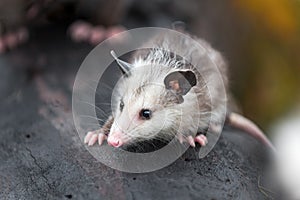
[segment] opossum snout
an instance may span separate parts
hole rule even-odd
[[[123,145],[124,144],[124,140],[123,142],[121,135],[124,133],[120,132],[116,132],[109,134],[107,141],[109,145],[110,145],[114,147],[119,147]]]

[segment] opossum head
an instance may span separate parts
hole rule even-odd
[[[108,138],[108,143],[115,147],[123,146],[137,142],[154,139],[165,140],[175,135],[178,130],[182,116],[182,109],[180,106],[185,103],[185,97],[191,93],[191,88],[196,85],[197,81],[196,77],[193,71],[173,68],[157,64],[149,64],[143,66],[133,67],[129,70],[128,66],[123,67],[124,76],[118,83],[115,88],[117,94],[114,98],[113,105],[113,110],[114,120]]]

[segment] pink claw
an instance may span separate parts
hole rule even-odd
[[[202,135],[199,135],[195,137],[195,141],[201,145],[201,146],[205,146],[207,143],[208,142],[206,136]]]
[[[89,141],[88,146],[91,146],[95,144],[98,139],[98,135],[97,134],[93,134],[95,135],[92,135],[91,139]]]
[[[93,133],[94,132],[88,132],[84,139],[84,143],[87,144],[89,142],[91,137],[92,137]]]
[[[183,138],[183,135],[182,134],[178,134],[177,137],[177,138],[182,145],[184,140]]]
[[[188,136],[187,139],[188,143],[193,147],[195,147],[195,142],[193,136]]]
[[[101,145],[102,145],[103,141],[106,139],[106,135],[102,133],[101,132],[98,136],[98,144]]]

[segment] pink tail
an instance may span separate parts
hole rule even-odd
[[[275,151],[276,150],[272,143],[269,140],[262,131],[262,130],[258,128],[258,126],[248,119],[236,113],[229,113],[227,117],[227,123],[232,126],[236,128],[240,129],[248,133],[254,137],[255,138],[261,141],[270,148]]]

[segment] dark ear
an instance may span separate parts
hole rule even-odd
[[[195,74],[191,71],[177,71],[169,74],[165,77],[164,82],[166,88],[171,90],[175,92],[176,94],[183,95],[187,94],[193,86],[195,86],[197,82]]]
[[[130,76],[131,72],[130,74],[130,68],[131,70],[132,66],[131,64],[126,62],[119,59],[113,50],[110,52],[111,54],[118,64],[118,65],[122,72],[126,77]]]

